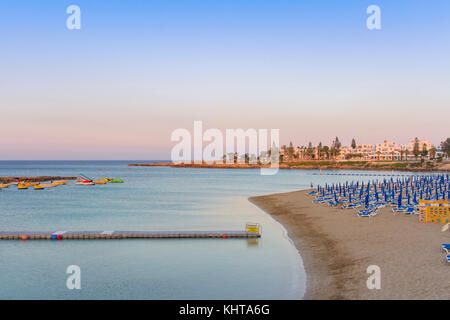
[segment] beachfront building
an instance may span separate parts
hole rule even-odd
[[[356,149],[358,154],[362,154],[364,159],[373,159],[375,156],[375,145],[371,144],[359,144]]]
[[[338,159],[342,160],[347,159],[362,159],[364,158],[364,154],[360,152],[359,152],[357,148],[353,148],[350,146],[342,146],[340,150],[340,155],[339,153]]]
[[[402,146],[398,145],[394,142],[385,140],[383,143],[377,143],[375,146],[375,156],[377,160],[400,160],[401,156]]]
[[[416,143],[416,140],[412,140],[406,144],[396,144],[396,142],[384,140],[383,142],[374,144],[359,144],[354,148],[350,146],[341,146],[339,153],[335,160],[382,160],[380,161],[412,160],[416,159],[414,152],[414,147]],[[283,161],[297,161],[323,159],[323,160],[331,158],[324,150],[319,151],[318,147],[308,146],[310,147],[293,147],[291,150],[291,156],[288,155],[288,149],[285,145],[281,150],[280,153],[283,157]],[[423,157],[424,159],[430,159],[430,154],[428,153],[424,158],[422,155],[423,150],[431,151],[429,150],[435,147],[429,140],[417,140],[418,146],[418,150],[421,154],[419,157]],[[437,151],[434,156],[438,156]]]
[[[433,146],[433,144],[428,140],[418,140],[419,151],[422,152],[425,146],[426,150],[430,150]],[[415,140],[411,140],[408,144],[405,145],[406,149],[412,152],[414,150]]]

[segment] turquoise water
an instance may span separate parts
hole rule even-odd
[[[304,295],[306,278],[300,255],[287,237],[283,227],[246,199],[250,196],[309,188],[310,183],[335,182],[349,180],[347,176],[327,176],[311,175],[315,171],[283,170],[273,176],[261,176],[257,170],[186,169],[162,167],[126,167],[131,161],[54,161],[14,162],[4,161],[0,163],[0,176],[28,176],[49,175],[76,176],[81,173],[91,177],[122,177],[125,184],[111,184],[88,187],[69,185],[38,191],[32,189],[19,191],[13,186],[0,191],[0,229],[6,231],[21,230],[40,231],[71,230],[243,230],[246,222],[257,222],[263,225],[262,238],[256,241],[241,239],[206,239],[50,241],[0,241],[0,299],[17,299],[299,299]],[[70,265],[78,265],[81,269],[81,290],[68,290],[66,268]]]

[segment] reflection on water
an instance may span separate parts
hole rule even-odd
[[[71,184],[41,191],[28,190],[18,191],[14,186],[0,191],[0,225],[2,230],[54,231],[59,230],[243,230],[247,222],[259,222],[263,227],[262,239],[194,239],[79,241],[0,241],[0,298],[83,299],[296,299],[303,296],[306,280],[300,256],[285,234],[285,229],[246,199],[250,196],[309,188],[311,181],[315,184],[327,181],[345,181],[347,177],[311,175],[312,171],[288,170],[273,176],[260,176],[258,170],[183,169],[161,167],[126,167],[132,161],[90,162],[40,162],[0,162],[0,176],[29,176],[48,175],[75,176],[81,173],[93,177],[122,177],[125,184],[110,184],[91,187],[79,187]],[[70,265],[78,265],[82,269],[81,290],[68,290],[66,268]]]

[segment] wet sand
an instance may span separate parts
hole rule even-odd
[[[450,231],[441,232],[442,224],[419,224],[417,215],[393,215],[390,207],[381,209],[376,217],[362,218],[356,216],[356,210],[342,210],[322,204],[312,204],[313,197],[305,195],[307,191],[297,191],[249,198],[250,201],[271,215],[285,227],[290,237],[301,254],[307,276],[307,290],[303,299],[450,299],[450,265],[445,259],[441,244],[450,242]],[[369,275],[366,268],[371,265],[378,265],[381,271],[381,289],[368,289],[366,283]]]

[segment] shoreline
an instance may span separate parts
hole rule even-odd
[[[426,172],[445,173],[450,172],[449,164],[443,164],[442,167],[409,167],[412,163],[405,167],[396,167],[395,164],[370,164],[368,163],[363,165],[357,164],[340,164],[339,162],[335,164],[320,165],[320,162],[316,164],[311,164],[311,162],[307,162],[303,163],[299,162],[300,163],[289,164],[281,163],[278,168],[284,170],[352,170],[375,171],[418,172]],[[270,168],[270,165],[247,164],[249,163],[242,164],[214,163],[183,163],[161,162],[159,163],[146,163],[128,164],[129,167],[160,167],[183,168],[212,169],[253,169]]]
[[[440,232],[441,224],[420,224],[415,216],[393,215],[389,207],[381,209],[377,216],[370,218],[360,218],[356,216],[356,210],[342,210],[324,205],[312,204],[313,197],[306,196],[307,190],[251,197],[249,201],[269,214],[287,230],[288,235],[301,255],[307,277],[307,287],[303,299],[311,300],[376,299],[450,299],[450,284],[448,280],[449,268],[440,245],[450,241],[450,232]],[[381,290],[368,290],[366,283],[369,275],[366,270],[369,265],[379,265],[381,272]]]

